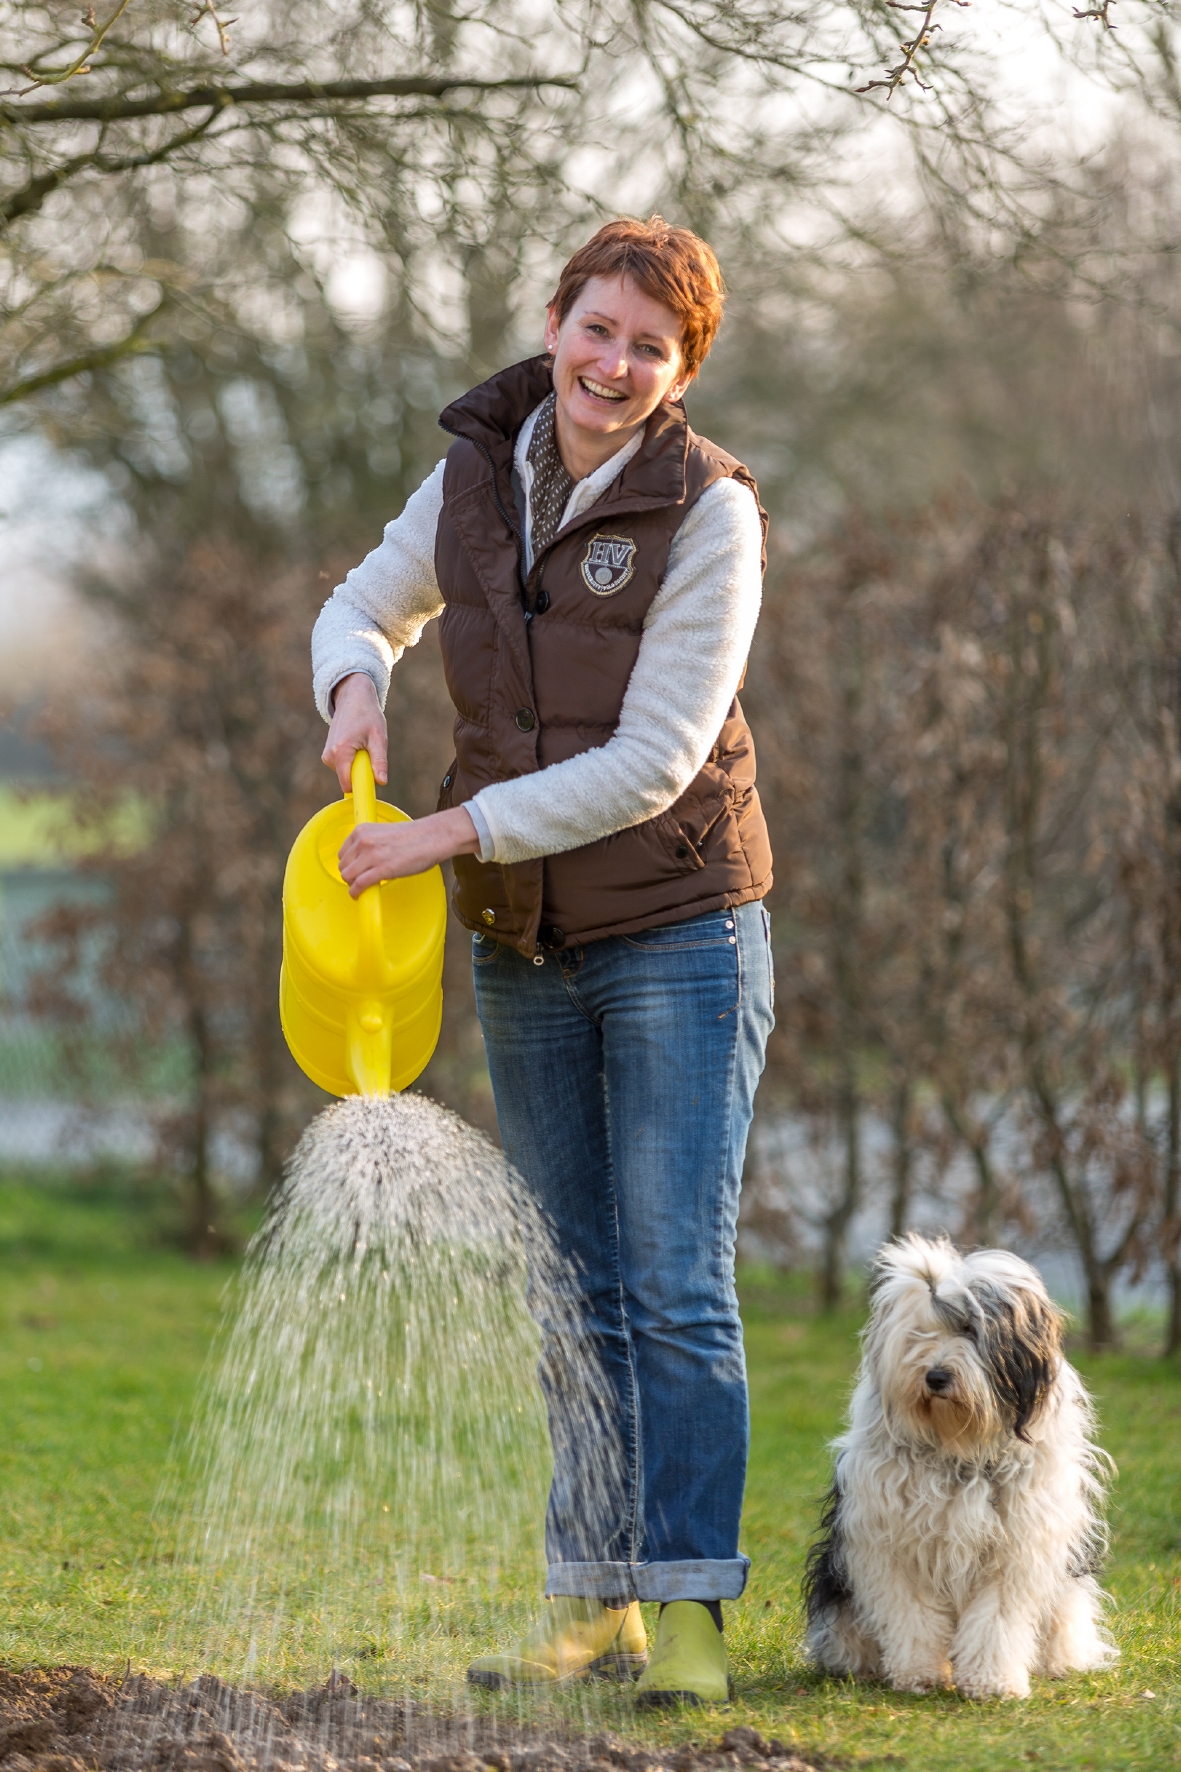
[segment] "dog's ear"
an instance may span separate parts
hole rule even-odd
[[[980,1312],[975,1328],[981,1354],[989,1366],[996,1395],[1013,1414],[1013,1431],[1018,1438],[1029,1443],[1028,1427],[1042,1408],[1054,1382],[1061,1356],[1061,1318],[1050,1300],[1028,1289],[1012,1290],[977,1281],[970,1290]]]

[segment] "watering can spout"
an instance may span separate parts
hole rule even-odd
[[[427,1064],[437,1042],[442,1006],[441,976],[447,901],[439,869],[369,887],[354,901],[339,873],[336,853],[355,824],[405,822],[406,815],[378,799],[369,755],[359,750],[351,770],[352,793],[314,816],[293,844],[284,879],[284,955],[280,983],[280,1013],[287,1044],[306,1075],[331,1093],[381,1096],[408,1086]]]

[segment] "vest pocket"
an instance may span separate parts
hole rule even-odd
[[[678,873],[689,875],[707,866],[704,852],[711,832],[729,808],[732,795],[728,784],[719,791],[702,793],[693,791],[701,785],[700,776],[675,805],[651,821]]]
[[[673,862],[676,873],[688,875],[700,870],[706,865],[691,832],[682,821],[674,817],[671,812],[659,814],[651,822],[663,848]]]

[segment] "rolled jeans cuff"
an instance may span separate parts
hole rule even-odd
[[[734,1600],[744,1592],[751,1560],[742,1554],[734,1559],[704,1559],[642,1563],[608,1562],[552,1562],[547,1569],[546,1597],[618,1598],[667,1603],[682,1600]]]

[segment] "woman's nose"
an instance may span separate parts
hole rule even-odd
[[[625,348],[612,344],[602,354],[599,361],[600,370],[605,379],[621,380],[626,378],[629,366],[628,354]]]

